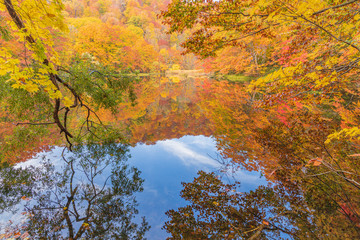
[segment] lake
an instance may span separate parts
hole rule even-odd
[[[142,88],[138,95],[137,103],[133,108],[126,103],[119,107],[120,111],[118,121],[127,126],[127,134],[131,140],[129,141],[132,146],[127,147],[129,155],[126,159],[129,168],[135,167],[142,173],[138,176],[144,180],[142,193],[134,191],[134,196],[137,200],[139,212],[135,220],[140,224],[139,216],[144,216],[151,227],[145,236],[149,239],[164,239],[169,235],[162,229],[164,222],[169,220],[165,214],[166,211],[187,205],[186,201],[180,197],[183,182],[191,182],[200,170],[215,172],[227,182],[242,181],[242,191],[254,190],[258,185],[266,184],[265,179],[260,177],[260,173],[243,170],[234,170],[224,166],[221,153],[217,148],[216,139],[211,136],[213,131],[202,109],[200,96],[203,89],[201,85],[209,79],[180,78],[173,78],[149,79],[142,83]],[[10,207],[4,208],[0,218],[1,227],[2,231],[16,229],[29,219],[25,213],[42,201],[45,196],[34,196],[40,192],[33,193],[35,188],[39,191],[49,191],[46,196],[52,202],[66,200],[65,190],[57,193],[52,183],[46,179],[43,184],[37,185],[33,183],[28,186],[31,190],[23,192],[13,186],[14,193],[20,200],[14,202],[14,198],[4,199]],[[31,178],[38,177],[51,169],[52,174],[65,175],[69,172],[65,170],[68,165],[62,158],[62,154],[66,158],[73,155],[70,153],[63,153],[63,147],[51,147],[50,151],[40,152],[34,157],[16,165],[14,169],[23,169],[24,175],[35,175]],[[104,180],[112,174],[111,168],[105,168],[93,181],[97,186],[103,184]],[[77,183],[85,184],[87,176],[82,169],[79,173],[75,174]],[[17,172],[10,176],[17,182],[20,174]],[[78,208],[82,208],[87,204],[82,200]],[[82,227],[74,221],[74,229]],[[69,179],[59,179],[58,182],[65,182]],[[58,199],[58,195],[65,194],[61,200]],[[111,188],[112,184],[110,181],[105,184]],[[43,164],[49,164],[46,168],[42,169]],[[45,179],[41,176],[37,181]],[[1,177],[5,178],[4,172]],[[33,199],[30,195],[34,195]]]
[[[265,238],[280,239],[299,238],[316,239],[328,234],[355,236],[359,230],[357,173],[349,173],[347,164],[341,167],[334,156],[343,156],[342,148],[352,148],[344,143],[335,145],[330,149],[322,145],[320,126],[324,129],[329,120],[309,117],[307,112],[288,112],[286,106],[274,111],[257,107],[256,102],[245,90],[243,83],[234,83],[201,77],[195,78],[172,76],[144,79],[135,85],[136,101],[119,103],[116,115],[100,108],[99,113],[105,125],[120,128],[123,137],[116,141],[108,141],[73,146],[72,153],[63,147],[54,133],[48,138],[40,138],[16,148],[15,165],[4,165],[0,172],[0,218],[1,238],[22,237],[60,239],[64,238],[135,239],[207,239],[248,239],[260,235]],[[324,162],[321,156],[332,156],[328,162]],[[354,161],[357,154],[348,156],[350,162]]]

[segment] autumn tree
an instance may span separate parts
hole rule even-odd
[[[156,57],[156,53],[151,45],[148,44],[143,38],[143,31],[137,27],[129,27],[103,23],[100,19],[92,18],[86,19],[75,19],[71,20],[73,26],[77,28],[74,39],[75,44],[74,49],[75,53],[81,55],[88,55],[93,58],[93,61],[106,66],[113,67],[117,70],[121,69],[134,71],[139,70],[143,72],[149,71],[152,67],[152,63]]]
[[[7,0],[0,5],[3,16],[7,21],[2,29],[18,42],[23,42],[20,53],[4,46],[1,50],[1,81],[6,85],[11,85],[11,89],[6,87],[2,89],[1,101],[3,106],[7,106],[8,114],[23,116],[24,122],[18,124],[32,128],[34,126],[46,126],[55,125],[64,135],[71,148],[72,143],[79,140],[79,136],[94,134],[97,130],[104,129],[101,119],[94,111],[100,107],[115,109],[114,106],[125,97],[124,93],[131,92],[129,78],[115,75],[106,67],[97,65],[91,58],[71,56],[72,61],[63,61],[64,54],[59,54],[61,48],[55,47],[56,37],[67,32],[67,26],[64,21],[62,10],[64,5],[58,1],[32,1],[28,0],[17,2]],[[29,118],[25,117],[25,113],[29,113]]]
[[[266,150],[276,154],[281,153],[291,162],[288,154],[282,153],[285,146],[291,146],[289,152],[296,148],[302,156],[297,164],[299,168],[303,163],[318,157],[337,167],[336,171],[344,172],[344,166],[353,165],[351,157],[333,157],[340,153],[338,146],[346,145],[347,155],[350,156],[358,152],[359,132],[358,133],[359,117],[357,107],[359,103],[358,82],[358,60],[359,56],[358,31],[359,6],[357,1],[338,1],[334,2],[320,1],[307,2],[301,1],[254,1],[250,2],[238,1],[186,1],[178,0],[171,3],[168,10],[163,12],[164,22],[170,25],[170,32],[181,32],[189,29],[193,31],[192,36],[183,43],[186,51],[195,53],[202,57],[216,56],[218,50],[228,47],[240,49],[248,48],[245,43],[252,43],[256,50],[267,49],[265,63],[258,66],[264,70],[263,76],[254,80],[242,89],[248,93],[246,102],[250,108],[263,113],[263,125],[259,124],[259,129],[250,130],[258,137],[257,142],[264,146]],[[357,170],[349,168],[352,175],[357,176]],[[267,141],[269,135],[274,139]],[[307,158],[303,151],[309,152]],[[249,62],[250,66],[254,64],[253,60]],[[260,137],[257,133],[266,133]],[[319,145],[316,150],[313,144]],[[272,73],[264,72],[271,69]]]
[[[326,104],[331,105],[333,111],[341,112],[345,108],[353,120],[357,117],[356,107],[358,103],[357,78],[357,67],[359,51],[357,30],[359,14],[357,1],[340,1],[336,2],[318,1],[307,3],[303,1],[254,1],[250,2],[238,1],[184,1],[178,0],[171,3],[168,10],[163,12],[164,22],[170,25],[170,32],[181,32],[188,29],[194,29],[191,37],[184,41],[183,45],[187,52],[193,52],[202,57],[215,56],[217,51],[227,46],[234,46],[238,48],[247,48],[243,43],[250,42],[254,44],[255,49],[261,49],[260,42],[256,43],[256,39],[264,38],[267,42],[268,50],[265,68],[271,67],[275,71],[253,82],[249,87],[248,91],[260,97],[262,107],[271,107],[282,101],[298,98],[305,104]],[[344,137],[353,141],[357,139],[358,133],[357,122],[340,114],[345,129],[340,129],[329,136],[329,140]],[[249,64],[254,65],[253,61]]]

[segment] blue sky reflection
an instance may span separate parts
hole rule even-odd
[[[160,141],[153,145],[140,144],[130,149],[131,158],[128,161],[129,166],[133,166],[138,168],[142,172],[140,177],[145,179],[144,186],[144,191],[136,194],[139,205],[139,217],[144,216],[152,227],[148,233],[147,238],[153,240],[166,238],[167,233],[161,229],[164,223],[167,219],[165,212],[171,209],[175,209],[186,205],[186,201],[182,199],[179,195],[182,188],[181,182],[191,182],[199,170],[220,172],[221,164],[216,160],[219,155],[214,139],[203,136],[185,136],[179,139],[175,139]],[[64,163],[61,159],[62,148],[56,146],[52,151],[40,153],[34,158],[26,162],[18,164],[17,167],[25,167],[34,166],[39,167],[43,165],[41,160],[43,156],[50,159],[56,170],[60,171],[63,167]],[[239,191],[246,192],[266,183],[265,179],[260,177],[260,172],[249,172],[244,170],[240,170],[233,174],[242,185]],[[0,215],[0,229],[9,221],[20,223],[26,219],[18,212],[15,214],[10,212],[6,212]],[[98,176],[96,182],[101,182],[111,174],[109,170],[105,170],[102,174]],[[80,173],[77,177],[77,181],[81,181],[84,176]],[[23,209],[23,204],[19,204],[17,209]]]
[[[147,235],[148,239],[165,239],[166,233],[161,228],[166,220],[168,220],[165,214],[167,210],[174,209],[186,205],[186,201],[180,198],[179,194],[182,189],[181,182],[191,182],[199,170],[210,171],[215,171],[219,170],[221,166],[219,162],[215,160],[218,153],[215,142],[212,138],[201,136],[185,136],[179,139],[174,139],[157,142],[155,145],[149,145],[139,144],[130,150],[131,156],[129,164],[139,168],[142,172],[141,177],[145,179],[144,188],[144,192],[136,194],[139,204],[139,216],[145,215],[149,223],[152,227]],[[260,178],[260,173],[242,170],[235,173],[237,180],[241,182],[241,191],[248,191],[256,188],[257,186],[266,184],[265,178]]]

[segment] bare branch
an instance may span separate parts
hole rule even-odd
[[[354,0],[347,2],[334,6],[330,7],[317,11],[312,14],[313,16],[316,15],[317,15],[332,9],[335,9],[346,6],[347,5],[360,1],[358,0]]]
[[[21,125],[47,125],[56,124],[56,122],[44,123],[33,123],[27,122],[29,123],[23,122],[21,123],[17,123],[16,126]]]

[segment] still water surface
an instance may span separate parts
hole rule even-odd
[[[134,194],[138,202],[139,213],[134,222],[139,222],[139,216],[144,216],[151,227],[145,236],[149,239],[165,239],[168,235],[162,228],[165,221],[170,220],[166,217],[165,212],[171,209],[175,209],[186,205],[186,201],[180,198],[179,194],[182,189],[181,182],[191,182],[196,175],[197,171],[202,170],[209,172],[215,171],[229,182],[237,180],[242,182],[242,187],[241,191],[247,191],[252,190],[262,184],[266,184],[265,180],[261,178],[259,173],[239,170],[234,173],[219,171],[223,168],[218,160],[219,154],[216,148],[216,143],[211,137],[199,136],[185,136],[178,139],[171,139],[159,141],[152,145],[138,144],[134,147],[131,147],[129,152],[131,156],[128,160],[128,164],[137,168],[141,171],[140,177],[145,180],[143,184],[144,191]],[[51,162],[54,166],[55,170],[60,171],[64,166],[61,156],[62,152],[62,148],[56,147],[51,151],[38,154],[36,157],[18,165],[19,169],[31,166],[41,166],[43,158],[51,159]],[[25,203],[33,205],[32,200],[23,200],[13,208],[14,212],[7,211],[0,215],[1,222],[3,229],[10,221],[14,223],[26,222],[25,217],[21,214],[24,211]],[[111,175],[111,168],[106,168],[95,180],[96,184],[101,185],[108,176]],[[81,173],[75,176],[78,182],[85,178],[85,174]]]
[[[87,238],[92,239],[140,239],[144,236],[150,239],[164,239],[168,236],[163,227],[173,235],[185,234],[185,239],[225,239],[251,239],[259,234],[265,239],[359,239],[360,231],[358,149],[347,142],[338,142],[330,147],[320,144],[326,140],[326,129],[333,129],[328,120],[309,115],[309,111],[289,112],[287,117],[283,109],[271,110],[254,107],[256,101],[238,84],[203,78],[172,78],[144,79],[134,88],[137,96],[136,103],[124,102],[119,104],[116,118],[104,110],[98,111],[105,124],[119,129],[127,140],[125,144],[111,142],[74,147],[74,152],[63,151],[57,142],[55,134],[44,138],[34,139],[32,143],[25,142],[12,152],[17,156],[8,155],[15,165],[0,168],[0,238],[9,238],[30,233],[33,239]],[[219,179],[229,183],[242,182],[233,186],[221,184]],[[177,210],[169,213],[172,222],[168,225],[167,210]],[[141,222],[141,215],[145,217],[151,228]],[[216,173],[196,175],[199,170]],[[35,152],[37,157],[28,157]],[[284,119],[294,121],[284,123]],[[41,149],[51,149],[44,153]],[[182,186],[182,182],[192,183]],[[8,230],[8,235],[1,235]]]
[[[181,182],[191,182],[196,175],[197,171],[202,170],[209,172],[215,171],[225,177],[224,173],[218,172],[222,165],[216,160],[218,155],[215,142],[212,138],[201,136],[185,136],[179,139],[174,139],[157,142],[155,145],[139,145],[130,150],[132,157],[129,161],[140,169],[145,180],[144,185],[144,192],[138,194],[140,215],[145,215],[152,227],[148,233],[149,239],[164,239],[166,235],[161,229],[164,223],[167,219],[165,212],[171,209],[176,209],[186,204],[185,200],[179,197],[179,193],[182,189]],[[266,184],[264,178],[260,178],[260,174],[256,172],[250,172],[244,170],[238,171],[234,174],[229,173],[229,181],[233,181],[232,176],[242,183],[242,191],[247,191],[255,189],[259,185]]]

